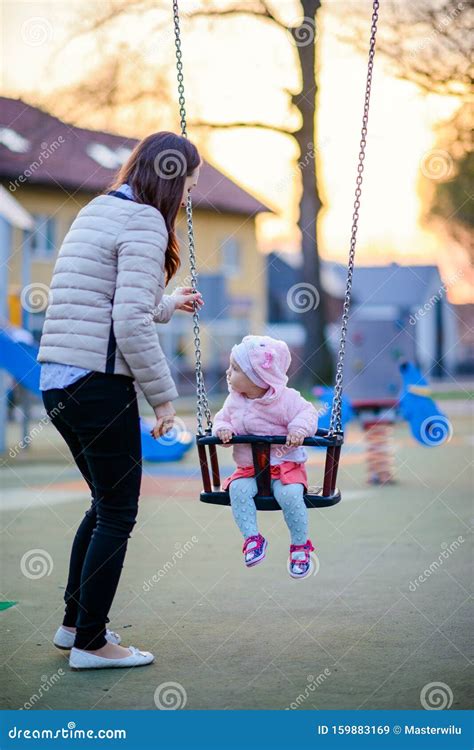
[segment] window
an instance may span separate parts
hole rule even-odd
[[[241,250],[239,241],[232,237],[224,240],[221,246],[221,264],[223,273],[227,276],[235,276],[240,274],[241,270]]]
[[[54,255],[55,247],[56,223],[55,218],[42,215],[33,214],[35,224],[34,228],[30,234],[30,245],[33,258],[49,258]]]

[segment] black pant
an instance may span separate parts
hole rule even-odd
[[[141,443],[138,406],[132,377],[94,372],[86,375],[64,389],[52,389],[43,392],[43,401],[49,417],[68,445],[76,463],[91,490],[92,502],[76,533],[71,552],[69,573],[65,596],[66,609],[63,625],[77,627],[75,648],[95,650],[106,644],[105,632],[108,615],[118,584],[131,531],[136,522],[142,470],[141,459]]]

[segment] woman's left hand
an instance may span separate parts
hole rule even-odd
[[[175,308],[190,313],[194,312],[194,302],[197,302],[198,308],[199,310],[204,304],[204,302],[201,293],[198,291],[194,292],[192,287],[178,287],[171,295],[175,302]]]

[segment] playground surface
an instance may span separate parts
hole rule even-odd
[[[200,477],[194,449],[178,464],[146,464],[138,520],[129,544],[125,565],[110,617],[110,626],[121,634],[123,646],[131,644],[155,653],[155,664],[141,669],[70,672],[66,653],[53,648],[52,638],[61,618],[69,551],[76,528],[89,504],[87,489],[49,424],[36,439],[42,460],[30,460],[19,454],[0,468],[2,487],[2,601],[17,603],[0,611],[3,634],[1,692],[4,709],[152,709],[172,707],[188,709],[417,709],[433,683],[440,683],[449,707],[465,710],[472,704],[472,574],[469,530],[472,525],[472,441],[467,406],[453,409],[453,438],[442,448],[428,449],[410,440],[406,426],[396,429],[396,485],[379,488],[365,485],[363,435],[355,425],[350,427],[339,479],[344,501],[331,509],[310,511],[310,534],[317,551],[315,574],[300,582],[287,574],[288,533],[280,513],[259,514],[261,530],[270,542],[265,563],[252,569],[244,568],[241,551],[242,542],[229,508],[199,504]],[[322,454],[313,450],[308,466],[311,479],[316,481],[322,465]],[[230,452],[220,450],[223,476],[232,469]],[[193,431],[193,417],[184,419]]]

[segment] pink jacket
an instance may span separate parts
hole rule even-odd
[[[219,429],[228,429],[237,435],[253,434],[262,435],[286,435],[290,432],[296,432],[306,437],[313,436],[317,430],[318,416],[315,407],[301,396],[297,390],[285,386],[279,388],[270,387],[263,397],[256,399],[250,399],[232,389],[223,406],[216,414],[212,431],[215,436]],[[293,447],[282,445],[272,445],[270,459],[272,465],[286,461],[303,462],[307,461],[307,452],[303,446]],[[238,466],[253,466],[251,447],[247,444],[233,445],[233,458]]]

